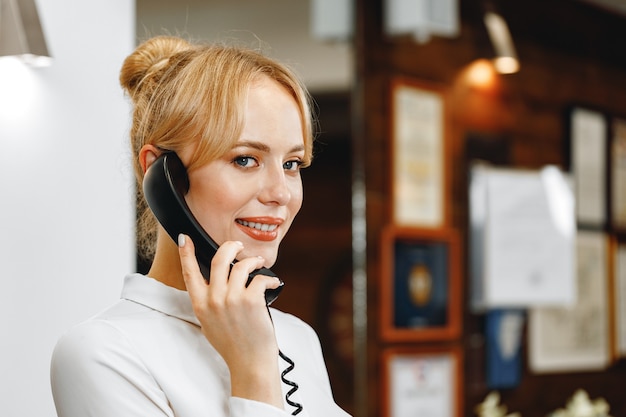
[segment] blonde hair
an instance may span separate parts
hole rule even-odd
[[[187,169],[191,170],[220,157],[232,148],[240,136],[244,123],[244,112],[249,86],[260,77],[266,76],[281,84],[295,99],[301,116],[305,150],[304,165],[309,165],[312,159],[313,135],[313,121],[309,94],[301,81],[289,68],[253,50],[234,46],[193,44],[181,38],[169,36],[158,36],[143,43],[124,61],[120,74],[120,84],[132,100],[134,107],[130,135],[135,174],[138,186],[138,244],[143,256],[150,260],[153,256],[156,240],[156,222],[145,202],[140,188],[144,175],[138,159],[139,152],[144,145],[149,144],[164,150],[179,151],[192,143],[197,147]]]

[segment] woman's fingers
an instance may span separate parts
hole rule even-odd
[[[203,303],[199,298],[206,300],[207,295],[219,304],[227,298],[232,299],[243,297],[248,281],[248,277],[251,272],[264,266],[265,260],[261,257],[250,257],[231,265],[243,247],[243,243],[236,241],[225,242],[216,253],[211,262],[211,273],[210,282],[208,286],[201,273],[195,253],[194,243],[188,236],[181,234],[178,238],[178,243],[183,277],[193,302],[197,301]],[[251,295],[263,296],[266,289],[277,288],[280,284],[280,279],[261,275],[257,275],[249,285]]]
[[[273,277],[260,274],[254,275],[254,277],[250,283],[249,282],[248,290],[256,294],[262,295],[265,302],[265,291],[269,289],[275,289],[281,286],[281,280],[277,277]],[[255,267],[255,269],[263,267],[263,265]]]
[[[183,277],[187,288],[189,291],[190,286],[198,289],[198,287],[201,282],[198,278],[202,276],[195,254],[195,248],[193,243],[189,237],[183,234],[179,234],[178,239],[179,254],[181,262]]]
[[[195,254],[195,248],[193,243],[188,236],[181,234],[178,237],[179,254],[181,265],[183,278],[194,309],[202,308],[205,299],[208,292],[208,287],[201,273]]]
[[[243,247],[239,242],[226,242],[221,246],[212,260],[210,281],[208,286],[201,273],[195,254],[193,242],[187,235],[179,239],[179,250],[183,275],[195,314],[200,322],[202,330],[206,338],[222,356],[232,370],[238,367],[251,368],[261,366],[276,369],[272,361],[277,357],[277,348],[275,336],[270,317],[266,310],[264,293],[267,288],[275,288],[280,284],[277,278],[260,275],[255,276],[250,285],[246,287],[249,274],[254,270],[262,267],[265,260],[259,257],[249,257],[235,263],[231,269],[231,264]]]
[[[211,269],[211,284],[217,284],[214,286],[224,286],[227,284],[230,273],[231,265],[241,250],[243,250],[243,244],[238,241],[227,241],[221,245],[214,255],[212,259],[210,267]]]

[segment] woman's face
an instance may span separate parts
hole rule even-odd
[[[267,77],[262,77],[251,85],[245,112],[245,124],[241,136],[233,148],[221,158],[189,172],[190,190],[186,197],[189,206],[201,225],[218,244],[228,241],[238,240],[244,244],[244,250],[238,257],[263,256],[268,268],[276,262],[279,244],[287,232],[302,203],[303,193],[299,167],[304,157],[304,143],[300,114],[296,102],[280,84]],[[190,148],[181,153],[182,160],[189,160]]]

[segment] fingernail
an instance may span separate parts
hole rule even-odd
[[[243,243],[240,241],[236,241],[236,242],[238,245],[243,247]]]
[[[181,233],[181,234],[178,235],[178,242],[177,242],[179,247],[184,247],[186,242],[186,240],[185,235]]]

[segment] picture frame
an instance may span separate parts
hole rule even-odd
[[[381,236],[381,274],[380,333],[383,340],[393,342],[452,340],[461,335],[462,307],[460,270],[461,254],[460,242],[457,232],[451,229],[429,230],[396,227],[392,225],[383,229]]]
[[[383,350],[381,354],[382,408],[381,417],[409,417],[418,416],[441,417],[461,417],[463,408],[463,394],[462,390],[463,372],[463,358],[462,349],[457,346],[441,346],[437,347],[403,348],[388,348]]]
[[[612,253],[613,275],[613,289],[614,297],[613,302],[614,308],[613,319],[614,358],[617,359],[626,357],[626,242],[613,239],[611,247]]]
[[[594,230],[578,230],[576,241],[576,279],[579,294],[585,294],[572,305],[565,307],[542,307],[529,310],[528,329],[528,355],[529,369],[537,374],[592,371],[604,370],[611,364],[613,357],[612,329],[610,285],[610,241],[606,232]]]
[[[603,229],[607,226],[608,200],[608,183],[607,179],[608,173],[607,163],[608,133],[608,123],[606,115],[599,110],[584,106],[573,106],[569,113],[569,163],[574,185],[575,202],[577,223],[582,226],[590,228]]]
[[[610,213],[611,226],[613,230],[626,235],[626,118],[613,117],[611,125],[610,144],[609,146],[610,158],[609,164],[610,168]]]
[[[448,215],[447,199],[449,177],[447,172],[448,146],[446,127],[447,112],[445,96],[443,87],[409,78],[396,77],[391,80],[391,116],[390,139],[391,171],[389,188],[392,194],[390,212],[393,223],[400,226],[434,229],[447,227],[448,223]]]

